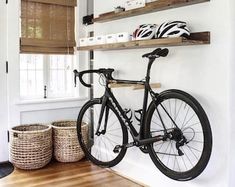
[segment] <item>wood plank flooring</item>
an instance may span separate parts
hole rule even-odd
[[[46,167],[42,169],[38,170],[30,171],[26,171],[17,169],[10,175],[0,180],[0,187],[139,187],[143,186],[127,179],[112,172],[107,169],[101,168],[94,165],[89,162],[84,160],[80,162],[67,164],[65,163],[52,162]]]

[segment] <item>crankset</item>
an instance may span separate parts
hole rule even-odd
[[[122,148],[124,147],[125,148],[129,148],[137,145],[136,144],[135,142],[130,142],[132,143],[128,143],[123,145],[116,145],[114,149],[113,150],[114,153],[119,153]]]
[[[113,150],[114,153],[119,153],[120,151],[123,147],[128,148],[135,146],[136,146],[136,143],[134,142],[129,143],[124,145],[116,145],[114,149]],[[148,153],[148,149],[146,145],[141,146],[139,147],[142,152],[146,154]]]

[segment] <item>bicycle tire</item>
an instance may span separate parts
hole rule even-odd
[[[120,145],[127,144],[128,140],[128,135],[127,130],[122,120],[113,106],[109,103],[105,106],[108,107],[112,113],[112,114],[107,117],[110,119],[116,118],[117,122],[110,124],[108,120],[107,129],[106,133],[99,136],[95,135],[95,122],[98,118],[98,114],[96,108],[100,108],[102,103],[102,99],[95,99],[89,101],[82,107],[78,116],[77,123],[77,131],[78,139],[82,149],[84,152],[86,157],[93,163],[100,166],[105,167],[112,167],[119,163],[123,158],[126,152],[126,147],[121,147],[118,153],[114,153],[113,150],[118,143],[118,136],[120,136]],[[87,134],[82,131],[82,126],[85,122],[88,125],[89,139],[87,143]],[[87,122],[87,119],[85,119],[86,112],[92,112],[92,109],[94,113],[89,116],[90,117],[93,115],[93,122]],[[118,130],[114,131],[116,130],[110,131],[115,127],[121,128]],[[115,133],[112,137],[109,133],[110,132]],[[97,155],[95,155],[95,151],[97,151]],[[103,158],[102,154],[106,154]],[[112,124],[112,129],[110,128]]]
[[[193,118],[199,119],[199,123],[195,126],[195,122],[188,127],[183,126],[185,124],[185,120],[182,124],[182,131],[184,136],[191,136],[193,137],[188,144],[186,144],[181,148],[184,154],[183,156],[176,156],[177,150],[174,146],[174,142],[168,139],[166,142],[170,142],[167,149],[163,149],[168,153],[164,155],[159,149],[160,144],[154,143],[148,145],[149,154],[152,160],[156,166],[163,174],[172,179],[179,181],[186,181],[191,180],[200,175],[206,167],[209,161],[212,149],[212,134],[210,124],[207,116],[205,112],[197,100],[190,95],[185,92],[178,90],[169,90],[160,94],[157,98],[156,105],[153,101],[150,105],[147,111],[145,137],[151,137],[153,133],[159,133],[163,131],[157,130],[158,131],[151,130],[154,123],[153,122],[154,117],[153,116],[156,111],[156,106],[158,108],[164,105],[164,108],[167,108],[166,104],[170,103],[172,99],[176,104],[178,99],[182,101],[182,103],[186,103],[185,106],[192,109],[196,117],[190,117]],[[192,157],[198,157],[198,160],[192,168],[187,169],[185,164],[187,159],[189,160],[187,163],[191,162],[189,158],[186,158],[186,154],[187,149],[189,153]],[[174,166],[169,167],[169,157],[167,161],[166,158],[168,157],[162,158],[166,155],[171,158],[175,157]],[[199,154],[199,148],[195,148],[193,149],[192,145],[199,147],[203,146],[200,157],[196,154]],[[201,133],[192,129],[194,128],[199,127],[201,123]],[[181,112],[179,110],[178,114],[185,111],[189,111],[189,109],[184,110],[178,108]],[[178,116],[172,117],[174,112],[172,111],[171,117],[176,121]],[[204,140],[201,142],[195,139],[200,137]],[[168,111],[173,107],[169,104]],[[162,146],[164,143],[166,148],[167,147],[166,143],[162,141]],[[174,150],[168,151],[169,147]],[[177,164],[179,169],[174,169],[174,167],[177,168]],[[183,164],[181,167],[179,163]],[[198,134],[203,134],[203,138],[201,135]],[[193,133],[195,135],[189,135]],[[177,108],[175,103],[175,105],[176,110]],[[163,119],[166,121],[166,118]],[[190,153],[190,149],[192,153]],[[181,168],[185,168],[184,170]],[[177,113],[174,114],[177,115]],[[167,124],[170,125],[170,123]]]

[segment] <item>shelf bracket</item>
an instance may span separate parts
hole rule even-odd
[[[111,83],[110,85],[109,83],[109,88],[123,88],[128,87],[133,89],[134,90],[140,90],[145,88],[144,85],[140,84],[122,84],[124,83],[120,84],[116,83]],[[154,83],[150,84],[150,87],[153,89],[161,88],[161,83]]]

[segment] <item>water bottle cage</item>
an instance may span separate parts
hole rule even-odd
[[[133,114],[131,110],[132,109],[124,109],[124,111],[129,121],[132,123],[131,119],[132,119]]]
[[[134,113],[135,119],[139,122],[141,122],[141,119],[143,110],[141,109],[137,110],[135,110]]]

